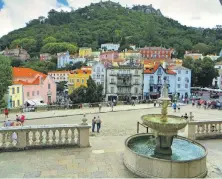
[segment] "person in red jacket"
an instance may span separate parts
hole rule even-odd
[[[8,117],[9,112],[7,108],[6,107],[4,111],[5,117],[5,118],[9,118]]]
[[[23,126],[25,119],[25,115],[23,113],[20,118],[20,121]]]

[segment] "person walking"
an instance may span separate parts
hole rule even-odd
[[[184,117],[187,121],[188,117],[187,113],[185,113]]]
[[[156,107],[156,101],[154,101],[154,107]]]
[[[192,103],[193,108],[195,106],[195,102],[193,98]]]
[[[97,129],[97,133],[99,133],[101,126],[101,120],[99,116],[98,116],[96,120]]]
[[[177,108],[180,113],[180,104],[177,104]]]
[[[176,111],[176,107],[177,107],[176,103],[173,103],[173,108],[175,113]]]
[[[111,102],[111,109],[113,112],[114,103],[115,102]]]
[[[94,132],[96,123],[96,118],[95,116],[92,120],[92,132]]]
[[[8,118],[9,110],[6,108],[4,109],[5,119]]]
[[[102,105],[100,103],[99,106],[99,112],[101,112]]]

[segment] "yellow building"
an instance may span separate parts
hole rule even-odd
[[[85,57],[93,55],[92,54],[92,49],[91,48],[83,47],[81,48],[79,48],[79,57]]]
[[[91,74],[91,70],[78,70],[80,69],[76,70],[72,73],[69,74],[68,79],[68,94],[71,94],[72,93],[74,89],[79,88],[81,86],[87,86],[87,81],[89,78]]]
[[[19,84],[15,84],[13,85],[8,87],[8,108],[17,108],[23,105],[24,101],[23,94],[23,86]]]

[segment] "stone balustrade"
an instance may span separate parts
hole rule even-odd
[[[60,125],[48,125],[26,126],[4,127],[0,127],[0,150],[2,151],[15,150],[19,150],[35,148],[56,147],[70,146],[85,147],[90,147],[89,138],[89,132],[90,126],[86,124],[79,124],[81,125],[73,124],[68,124],[66,125],[62,124]]]
[[[193,140],[200,139],[207,139],[222,138],[222,121],[189,121],[188,126],[187,124],[188,134],[188,138]]]

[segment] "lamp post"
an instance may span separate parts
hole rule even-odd
[[[84,94],[84,103],[86,103],[86,89],[83,90]]]

